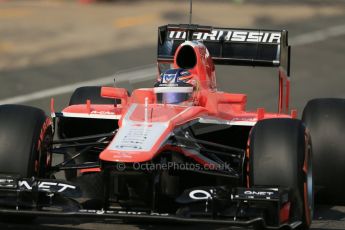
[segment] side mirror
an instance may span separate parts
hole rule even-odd
[[[126,89],[122,88],[106,87],[102,87],[101,90],[101,97],[107,98],[120,99],[121,101],[121,105],[124,106],[127,104],[128,100],[128,92]]]

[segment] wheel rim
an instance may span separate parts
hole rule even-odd
[[[44,177],[44,178],[48,176],[47,174],[49,171],[51,166],[52,160],[52,149],[51,143],[53,138],[51,132],[51,128],[49,127],[44,133],[43,139],[41,140],[38,153],[37,160],[36,159],[38,166],[37,165],[37,170],[35,173],[40,177]]]
[[[311,151],[311,147],[312,146],[308,145],[308,164],[307,179],[307,183],[308,201],[308,207],[310,211],[310,221],[313,217],[314,205],[314,196],[313,173],[312,158]]]
[[[305,213],[308,227],[311,223],[313,217],[314,211],[314,200],[313,179],[313,175],[312,154],[312,149],[309,141],[307,141],[311,139],[308,138],[306,143],[308,143],[306,150],[306,154],[304,166],[304,170],[306,175],[305,187],[304,192],[305,202]]]

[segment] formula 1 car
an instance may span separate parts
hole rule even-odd
[[[337,128],[344,125],[344,99],[319,99],[309,102],[303,114],[303,121],[297,119],[296,110],[289,111],[290,53],[287,31],[219,28],[190,25],[167,25],[158,28],[158,78],[153,88],[136,89],[130,95],[125,88],[91,86],[78,88],[73,94],[68,107],[59,112],[55,112],[53,99],[50,118],[40,109],[19,105],[0,105],[0,215],[18,215],[22,217],[49,216],[67,216],[191,223],[207,223],[277,229],[282,227],[308,229],[312,221],[314,204],[313,193],[313,166],[319,172],[324,169],[323,175],[319,175],[320,201],[337,197],[339,202],[345,201],[341,194],[345,182],[333,186],[343,178],[344,171],[336,167],[345,160],[341,143],[345,136]],[[246,110],[246,95],[221,92],[216,89],[215,64],[275,67],[279,68],[279,93],[277,113],[270,113],[261,108],[251,112]],[[62,162],[52,165],[52,158],[58,155],[64,156]],[[65,178],[56,179],[56,172],[65,171]],[[314,156],[320,163],[312,164],[312,140]],[[336,170],[339,178],[330,177]]]

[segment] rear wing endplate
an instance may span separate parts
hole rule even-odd
[[[195,25],[182,25],[169,24],[158,28],[158,56],[157,58],[159,63],[168,63],[173,62],[175,52],[180,44],[187,40],[198,40],[204,43],[211,55],[215,64],[230,65],[255,66],[278,67],[288,76],[290,75],[290,47],[288,44],[288,32],[285,30],[271,30],[243,29],[223,28]]]

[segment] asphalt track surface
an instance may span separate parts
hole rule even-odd
[[[109,84],[114,73],[120,71],[116,76],[120,79],[119,86],[124,86],[130,89],[151,86],[155,78],[152,68],[155,58],[156,49],[154,45],[145,45],[138,48],[119,51],[111,51],[100,54],[48,64],[8,70],[0,70],[0,100],[1,104],[12,101],[20,103],[39,107],[49,111],[50,96],[54,96],[56,103],[56,108],[60,109],[67,104],[71,93],[71,86],[77,86],[81,83],[92,83],[95,79],[104,84]],[[345,98],[345,9],[343,14],[332,16],[316,16],[302,22],[295,22],[280,24],[265,18],[256,19],[256,27],[285,28],[290,31],[290,42],[293,46],[292,59],[292,86],[291,96],[292,108],[297,108],[300,114],[308,100],[319,97],[336,97]],[[264,107],[268,110],[276,111],[278,83],[275,70],[262,68],[226,67],[222,66],[217,69],[218,83],[220,90],[235,92],[246,92],[248,96],[248,109]],[[121,229],[125,230],[140,229],[150,230],[161,229],[229,229],[224,227],[200,226],[188,226],[156,224],[124,223],[112,220],[100,221],[70,218],[61,219],[51,218],[38,218],[32,224],[0,222],[0,229],[35,229],[54,230],[77,229]],[[315,219],[312,228],[321,230],[332,229],[340,230],[345,229],[345,207],[339,206],[318,206],[315,212]],[[49,90],[35,97],[34,93],[41,92],[46,89],[55,89],[55,95],[53,90]]]

